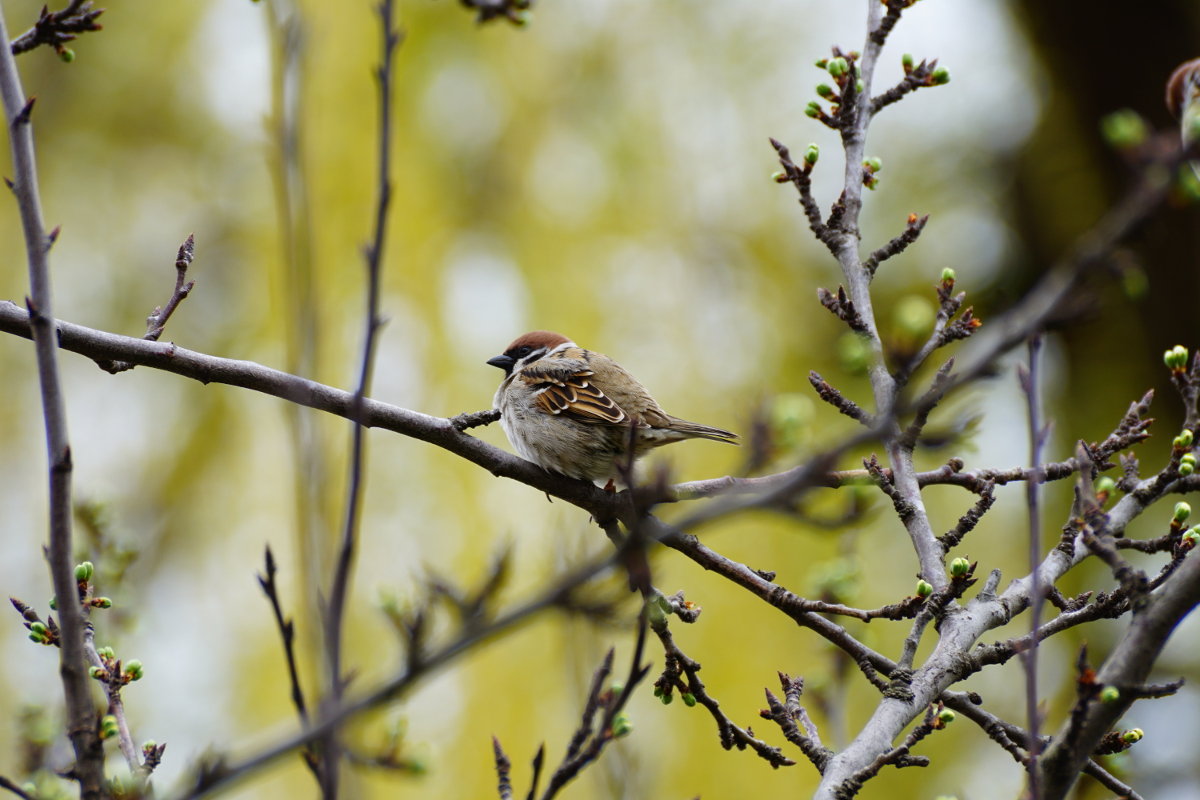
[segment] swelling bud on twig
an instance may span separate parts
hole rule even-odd
[[[1174,523],[1182,524],[1190,517],[1191,511],[1190,505],[1185,502],[1179,502],[1174,506],[1173,519]]]
[[[950,565],[950,572],[951,576],[957,578],[965,576],[970,570],[970,562],[965,558],[960,557],[954,559]]]
[[[1100,702],[1107,704],[1111,704],[1117,702],[1120,698],[1120,692],[1118,688],[1113,686],[1106,686],[1100,693]]]
[[[956,271],[950,268],[944,268],[941,274],[941,281],[944,283],[953,283],[956,279]]]
[[[689,692],[684,692],[680,694],[682,702],[689,707],[693,707],[696,705],[697,701],[694,695]]]
[[[1196,464],[1196,457],[1191,453],[1186,453],[1180,458],[1179,473],[1182,476],[1187,476],[1192,474],[1195,472]]]
[[[89,582],[94,573],[94,564],[88,560],[76,565],[74,569],[74,575],[76,582],[80,583]]]
[[[1104,117],[1100,124],[1102,136],[1111,147],[1119,150],[1130,149],[1143,143],[1148,138],[1148,128],[1144,119],[1136,111],[1127,108],[1112,113]]]
[[[812,118],[818,118],[821,114],[821,107],[816,101],[812,101],[807,104],[805,111],[806,115]]]
[[[822,83],[816,86],[816,92],[820,97],[828,99],[834,97],[836,93],[834,89],[830,85]]]
[[[101,721],[99,735],[102,740],[114,737],[119,734],[119,727],[117,719],[114,715],[109,714],[104,716]]]
[[[914,64],[914,59],[911,53],[904,53],[901,57],[902,66],[906,75],[912,71]]]
[[[928,598],[933,592],[933,585],[922,579],[918,581],[916,588],[916,596],[922,598]]]
[[[1163,360],[1165,365],[1174,372],[1180,372],[1186,369],[1188,357],[1188,350],[1181,345],[1178,345],[1164,352]]]
[[[1181,537],[1180,546],[1183,550],[1188,551],[1195,548],[1200,542],[1200,533],[1193,529],[1185,532]]]
[[[1191,430],[1185,429],[1173,440],[1173,446],[1183,449],[1189,448],[1192,446],[1194,438]]]
[[[1139,728],[1134,728],[1126,731],[1122,734],[1122,740],[1130,745],[1140,741],[1144,736],[1143,730]]]
[[[633,731],[633,724],[627,713],[622,711],[614,715],[611,726],[612,734],[616,739],[627,735]]]
[[[819,158],[819,147],[814,143],[809,145],[804,154],[804,159],[805,163],[811,166],[816,164]]]
[[[1116,483],[1110,476],[1102,476],[1094,482],[1094,488],[1097,499],[1102,503],[1108,499],[1116,488]]]
[[[836,79],[845,76],[849,70],[849,66],[846,59],[840,56],[828,60],[826,67],[830,75]]]
[[[949,70],[943,67],[939,67],[933,71],[930,77],[932,85],[944,85],[950,83],[950,75]]]
[[[141,679],[144,674],[144,668],[141,660],[134,659],[127,662],[124,667],[124,676],[129,682]]]

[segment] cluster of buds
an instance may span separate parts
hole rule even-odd
[[[934,590],[933,585],[923,579],[918,580],[915,593],[918,598],[925,599],[929,598],[932,594]]]
[[[1185,477],[1194,473],[1196,468],[1196,456],[1189,452],[1181,455],[1178,470],[1180,475]]]
[[[77,584],[80,598],[88,607],[106,609],[111,608],[112,602],[110,598],[101,596],[89,597],[89,592],[92,587],[91,581],[95,573],[94,564],[90,561],[84,561],[74,566],[74,578]],[[51,607],[55,608],[57,604],[57,597],[51,601]]]
[[[113,648],[109,647],[97,648],[97,653],[103,665],[94,665],[89,668],[89,676],[97,680],[112,683],[115,675],[117,685],[124,685],[140,679],[144,676],[144,667],[141,661],[137,659],[132,659],[124,663],[117,659]]]
[[[944,67],[938,67],[936,59],[930,62],[923,61],[918,64],[914,64],[914,57],[908,53],[904,53],[901,57],[901,63],[906,78],[911,77],[917,79],[919,85],[928,86],[936,86],[948,84],[950,80],[950,72]]]
[[[852,91],[856,94],[864,91],[864,85],[861,79],[861,71],[856,62],[859,54],[854,51],[845,55],[838,54],[832,58],[819,60],[814,64],[817,68],[828,72],[836,86],[825,83],[817,84],[816,91],[818,96],[831,104],[833,117],[837,115],[851,81],[854,82]],[[807,116],[818,119],[831,127],[836,127],[832,117],[823,110],[819,101],[811,101],[807,106],[805,112]]]
[[[871,157],[866,159],[862,162],[863,172],[863,184],[870,190],[874,190],[878,183],[878,179],[876,175],[882,168],[882,162],[880,158],[876,157]]]
[[[957,581],[961,581],[969,579],[972,575],[975,565],[969,562],[967,558],[959,557],[952,560],[949,569],[952,580]]]
[[[1110,476],[1101,476],[1095,481],[1094,486],[1095,496],[1098,503],[1102,506],[1106,503],[1116,489],[1116,483]]]
[[[1163,359],[1166,366],[1175,374],[1181,374],[1186,371],[1188,358],[1189,354],[1187,349],[1181,345],[1177,345],[1172,348],[1164,352]]]
[[[943,729],[956,720],[956,715],[953,710],[943,707],[939,703],[938,711],[934,716],[931,724],[932,730],[939,730]]]
[[[661,679],[655,683],[653,695],[665,705],[669,705],[673,700],[673,692],[677,688],[682,702],[689,707],[694,707],[697,702],[696,698],[683,683],[677,680],[665,680]]]
[[[39,621],[34,621],[29,624],[29,639],[34,642],[40,644],[49,645],[53,643],[53,639],[50,631],[46,624]]]
[[[798,166],[800,171],[804,174],[810,174],[819,159],[820,151],[818,145],[814,143],[810,143],[805,151],[801,162]],[[777,183],[789,183],[792,179],[786,171],[778,171],[772,174],[772,180]]]

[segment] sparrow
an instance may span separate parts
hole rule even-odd
[[[503,370],[505,374],[492,403],[501,414],[500,423],[511,444],[521,456],[551,472],[611,485],[620,465],[629,459],[631,442],[634,460],[653,448],[686,439],[699,438],[736,444],[733,432],[684,420],[667,414],[637,379],[606,355],[582,348],[560,333],[535,331],[520,336],[501,354],[485,362]]]

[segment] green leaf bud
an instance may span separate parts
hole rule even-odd
[[[864,160],[863,163],[864,168],[873,173],[881,171],[882,167],[882,162],[880,158],[876,157],[871,157]]]
[[[90,580],[94,573],[94,564],[88,560],[76,565],[74,569],[74,577],[77,582],[82,583]]]
[[[103,596],[94,598],[91,602],[94,607],[104,609],[112,608],[112,602],[110,598]]]
[[[1173,515],[1173,520],[1177,523],[1183,523],[1190,517],[1191,511],[1190,505],[1185,502],[1177,502],[1174,508]]]
[[[63,47],[58,50],[58,55],[61,61],[65,63],[72,63],[75,59],[75,52],[69,48]]]
[[[821,107],[815,100],[806,105],[805,113],[808,117],[815,118],[819,117],[821,114]]]
[[[950,268],[944,268],[941,274],[941,282],[954,282],[956,279],[956,271]]]
[[[1116,488],[1116,483],[1110,476],[1101,476],[1095,481],[1094,488],[1097,495],[1110,495]]]
[[[903,67],[906,73],[912,70],[914,63],[914,59],[911,53],[904,53],[901,58],[902,67]]]
[[[693,707],[696,705],[697,701],[694,695],[689,692],[682,692],[680,696],[685,705],[689,707]]]
[[[835,78],[839,78],[847,74],[849,67],[847,60],[842,57],[836,57],[829,60],[827,64],[827,69],[830,75]]]
[[[101,667],[92,665],[94,666],[89,667],[88,673],[91,678],[98,679],[102,679],[106,677],[107,673],[105,669]]]
[[[659,698],[663,705],[669,705],[672,703],[674,694],[669,692],[665,692],[658,695]]]
[[[939,67],[932,72],[931,77],[932,85],[944,85],[950,82],[950,75],[949,70],[943,67]]]
[[[809,145],[804,154],[804,161],[809,165],[815,165],[819,158],[819,147],[814,143]]]
[[[115,650],[111,647],[107,646],[98,649],[97,654],[103,659],[111,660],[115,658]]]
[[[49,608],[52,610],[57,610],[58,606],[57,601],[57,596],[52,596],[49,601]]]
[[[1194,549],[1200,542],[1200,532],[1194,529],[1187,530],[1189,531],[1184,532],[1181,538],[1181,545],[1184,549],[1189,550]]]
[[[835,95],[835,90],[828,84],[823,83],[817,85],[816,90],[817,93],[820,97],[828,99]]]
[[[937,719],[944,725],[948,725],[956,719],[956,715],[954,711],[950,709],[942,709],[937,715]]]
[[[815,62],[815,66],[819,69],[826,70],[828,65],[828,59],[820,59]]]
[[[962,577],[968,574],[970,570],[970,562],[965,558],[960,557],[954,559],[951,563],[950,568],[950,572],[953,577]]]
[[[1145,141],[1149,134],[1149,128],[1145,120],[1136,111],[1126,108],[1107,115],[1101,119],[1100,126],[1101,133],[1106,142],[1112,147],[1120,149],[1126,149],[1138,146]]]
[[[615,738],[619,738],[627,735],[632,732],[634,727],[630,718],[627,713],[622,711],[613,716],[611,727],[612,733]]]
[[[130,681],[135,681],[141,679],[144,674],[143,663],[136,659],[132,659],[124,664],[124,671]]]
[[[45,624],[39,621],[34,621],[29,626],[29,630],[34,633],[44,636],[48,630]]]
[[[1194,439],[1193,431],[1184,428],[1176,438],[1182,448],[1188,448],[1192,446]]]
[[[1122,740],[1127,743],[1132,744],[1141,740],[1144,736],[1143,730],[1139,728],[1134,728],[1126,731],[1122,734]]]
[[[117,719],[114,715],[108,714],[101,719],[100,727],[101,738],[108,738],[119,733],[119,727]]]
[[[1102,703],[1109,704],[1117,702],[1120,698],[1120,692],[1118,688],[1114,686],[1105,686],[1101,691],[1099,696]]]
[[[855,91],[860,94],[865,91],[865,83],[861,80],[856,80],[855,87]]]
[[[916,596],[923,598],[927,598],[933,593],[933,585],[922,579],[918,581],[916,588]]]
[[[1181,476],[1186,477],[1194,473],[1196,465],[1194,460],[1183,460],[1180,464],[1178,471]]]
[[[35,643],[39,644],[43,644],[47,643],[46,639],[43,635],[30,631],[28,638]]]
[[[772,180],[777,183],[783,183],[788,182],[789,179],[787,175],[784,171],[776,171],[771,175]]]

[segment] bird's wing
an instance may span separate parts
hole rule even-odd
[[[628,416],[623,409],[600,389],[593,380],[595,373],[590,367],[586,358],[548,357],[539,360],[521,370],[519,378],[533,389],[540,390],[535,401],[540,409],[551,415],[565,415],[584,423],[618,425],[627,423]]]

